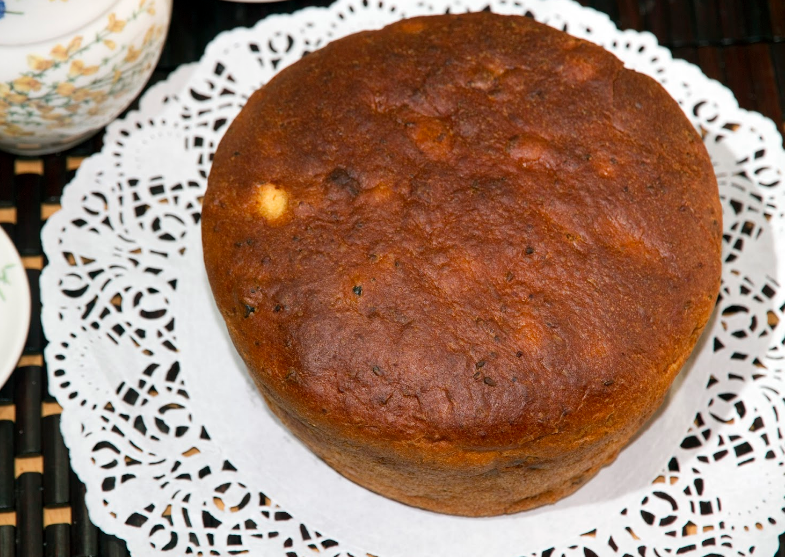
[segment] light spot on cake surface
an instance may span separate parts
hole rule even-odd
[[[274,223],[282,218],[288,209],[289,195],[286,190],[277,185],[271,183],[267,183],[259,186],[258,197],[258,209],[260,214],[270,223]]]
[[[542,138],[538,136],[526,134],[527,135],[517,135],[508,139],[506,149],[510,156],[514,159],[524,163],[536,161],[548,154],[549,148],[548,143]]]
[[[494,72],[492,68],[480,67],[475,70],[466,85],[471,88],[483,91],[487,91],[498,85],[498,81],[497,77],[498,73]]]
[[[561,68],[561,73],[566,82],[573,81],[580,83],[595,79],[601,75],[600,70],[603,66],[608,63],[606,58],[592,46],[581,44],[573,49],[569,49],[566,53],[564,64]]]
[[[616,174],[617,159],[615,157],[602,153],[596,153],[591,158],[591,165],[599,176],[603,178],[614,178]]]
[[[381,182],[372,188],[364,192],[364,198],[366,198],[372,202],[377,203],[383,203],[389,201],[393,195],[393,190],[385,182]]]
[[[407,133],[419,150],[431,159],[442,160],[449,158],[453,148],[453,138],[450,128],[440,118],[419,117],[407,126]]]
[[[594,78],[597,74],[596,68],[590,63],[583,60],[577,59],[572,61],[572,63],[565,65],[562,70],[566,78],[574,80],[578,82],[584,82]]]

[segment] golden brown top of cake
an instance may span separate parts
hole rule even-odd
[[[204,255],[210,283],[234,343],[264,393],[316,428],[357,440],[375,438],[486,451],[513,446],[559,432],[569,443],[600,434],[620,416],[648,415],[658,403],[712,311],[720,280],[721,212],[712,166],[700,138],[677,105],[656,81],[630,70],[604,49],[525,18],[482,13],[416,18],[335,41],[284,70],[252,96],[223,139],[215,155],[203,212]]]

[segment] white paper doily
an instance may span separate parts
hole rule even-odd
[[[42,237],[49,263],[40,277],[51,389],[63,407],[62,428],[76,472],[88,487],[87,500],[93,521],[104,530],[126,539],[133,555],[230,555],[246,551],[256,555],[438,555],[537,555],[554,546],[554,555],[772,555],[785,525],[783,338],[785,294],[782,290],[785,210],[785,153],[773,122],[742,110],[727,89],[705,77],[695,66],[673,59],[650,34],[617,30],[606,16],[566,1],[439,1],[427,2],[342,0],[327,9],[307,9],[293,15],[270,17],[251,29],[238,29],[218,36],[196,67],[181,69],[146,95],[138,111],[109,127],[102,152],[86,160],[62,198],[62,210],[49,219]],[[211,159],[221,135],[250,94],[282,67],[335,38],[412,15],[484,9],[488,5],[496,12],[525,14],[607,47],[631,67],[659,79],[703,133],[719,179],[725,219],[723,288],[718,310],[698,355],[664,415],[684,424],[665,428],[675,445],[660,435],[652,474],[635,465],[637,489],[596,500],[581,519],[550,509],[497,519],[432,519],[442,530],[408,532],[382,525],[370,533],[344,516],[324,516],[325,509],[355,509],[362,501],[326,499],[320,485],[292,487],[282,475],[255,469],[233,443],[240,439],[220,416],[242,411],[219,392],[238,378],[236,364],[212,371],[212,381],[203,381],[194,342],[217,322],[206,308],[199,322],[186,320],[185,295],[200,288],[198,249],[199,211]],[[199,349],[208,356],[224,342],[218,334]],[[291,457],[313,458],[291,439]],[[699,377],[697,397],[679,394]],[[273,457],[288,451],[271,443]],[[412,516],[438,516],[409,509]]]

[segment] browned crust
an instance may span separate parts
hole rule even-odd
[[[311,448],[348,477],[379,492],[414,505],[455,514],[482,515],[521,510],[565,495],[610,460],[657,407],[708,319],[719,287],[721,218],[716,182],[704,145],[675,102],[654,80],[628,70],[601,48],[523,18],[486,13],[413,19],[337,41],[286,69],[253,96],[228,131],[216,154],[202,214],[205,261],[214,295],[235,344],[272,408]],[[286,193],[281,215],[259,208],[262,185]]]

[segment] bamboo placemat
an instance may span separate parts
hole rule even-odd
[[[0,391],[0,557],[54,557],[99,555],[109,557],[128,556],[124,542],[99,531],[89,520],[84,501],[84,486],[70,469],[68,453],[60,432],[60,416],[62,409],[48,392],[43,352],[45,343],[40,318],[39,276],[45,262],[41,246],[40,232],[42,223],[58,209],[62,189],[86,155],[100,149],[100,137],[64,154],[51,155],[38,159],[27,159],[0,152],[0,225],[13,240],[22,258],[30,285],[32,301],[31,324],[24,351],[11,378]]]
[[[119,557],[129,555],[123,541],[99,531],[89,520],[84,502],[84,487],[71,470],[59,427],[61,408],[47,391],[45,366],[42,354],[45,344],[40,321],[39,273],[46,263],[41,247],[40,232],[43,222],[58,209],[62,190],[84,159],[102,147],[101,134],[66,152],[31,159],[0,152],[0,224],[14,241],[26,267],[33,300],[30,330],[24,352],[11,379],[0,391],[0,557],[79,557],[88,556]],[[607,13],[620,28],[650,31],[678,57],[699,65],[705,74],[729,86],[743,108],[757,111],[774,120],[784,133],[783,112],[785,108],[785,0],[581,0],[581,3]],[[238,4],[214,0],[175,0],[172,23],[166,48],[150,83],[161,80],[181,64],[198,60],[208,42],[221,31],[240,26],[250,26],[269,13],[288,13],[309,5],[329,5],[329,0],[315,2],[291,1],[268,4]],[[779,557],[785,557],[785,533],[780,538]],[[696,556],[707,553],[697,548]]]

